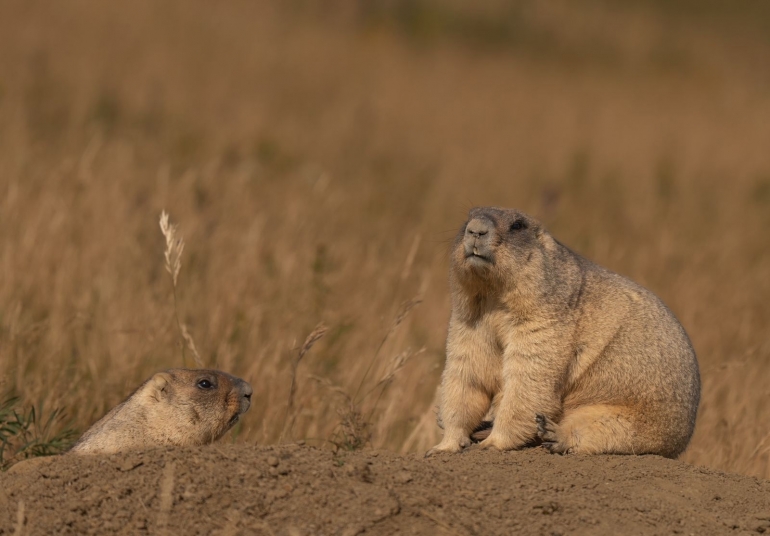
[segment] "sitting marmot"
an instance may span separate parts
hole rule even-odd
[[[443,440],[426,454],[458,451],[471,444],[471,433],[484,428],[483,417],[491,410],[494,415],[493,426],[479,446],[508,450],[541,443],[553,452],[637,454],[651,453],[673,458],[685,450],[693,432],[700,393],[699,371],[695,353],[685,331],[669,309],[650,292],[631,281],[590,262],[555,240],[538,221],[516,210],[497,208],[474,208],[454,241],[450,277],[452,308],[447,341],[447,356],[440,389],[439,423],[445,428]]]

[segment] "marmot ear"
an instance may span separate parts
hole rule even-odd
[[[542,226],[538,226],[536,230],[536,237],[547,250],[553,250],[556,244],[553,238]]]
[[[171,382],[171,378],[169,374],[165,372],[158,372],[149,380],[149,395],[158,401],[160,401],[167,393],[167,385]]]

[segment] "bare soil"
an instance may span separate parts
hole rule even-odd
[[[539,448],[505,453],[482,451],[475,447],[464,453],[430,458],[374,450],[338,453],[299,444],[276,447],[257,447],[240,444],[188,449],[171,449],[102,457],[64,456],[23,462],[0,477],[0,534],[96,534],[126,533],[303,535],[308,534],[678,534],[742,534],[770,532],[770,481],[720,472],[654,456],[553,456]]]

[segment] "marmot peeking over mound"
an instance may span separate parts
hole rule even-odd
[[[450,279],[452,310],[448,331],[446,363],[440,388],[439,423],[444,429],[443,440],[426,454],[459,451],[471,443],[470,437],[491,409],[493,425],[480,447],[507,450],[541,443],[555,453],[657,454],[673,458],[685,450],[693,432],[700,395],[700,380],[696,356],[686,333],[673,314],[655,295],[633,282],[588,261],[555,240],[538,221],[517,210],[489,207],[471,209],[468,220],[456,236],[451,257]]]
[[[192,446],[208,444],[218,439],[237,422],[240,416],[249,409],[252,392],[252,388],[247,382],[223,372],[214,370],[171,369],[156,374],[144,383],[123,402],[114,408],[88,430],[83,435],[69,452],[76,454],[104,454],[162,446]]]

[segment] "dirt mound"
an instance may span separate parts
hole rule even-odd
[[[503,453],[471,450],[462,454],[425,459],[415,455],[402,456],[382,450],[339,454],[306,446],[254,447],[239,445],[220,445],[194,449],[173,449],[106,457],[61,457],[21,464],[0,477],[0,534],[154,533],[201,534],[394,534],[688,534],[755,533],[770,532],[770,481],[713,471],[653,456],[637,457],[586,457],[549,455],[541,449]]]

